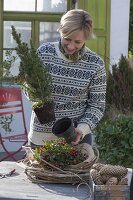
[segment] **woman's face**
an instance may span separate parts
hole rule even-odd
[[[61,43],[63,48],[65,52],[65,53],[69,54],[73,54],[77,52],[81,49],[85,42],[84,33],[83,31],[79,31],[73,34],[67,38],[61,38]]]

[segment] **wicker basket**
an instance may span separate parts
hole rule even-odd
[[[25,159],[18,161],[18,164],[25,169],[25,172],[27,176],[32,182],[41,183],[79,183],[88,182],[89,180],[89,173],[92,165],[97,161],[99,157],[99,153],[96,147],[92,147],[86,143],[82,144],[79,144],[77,148],[81,150],[82,154],[83,154],[87,155],[87,159],[84,161],[76,165],[71,165],[63,170],[49,163],[44,160],[41,161],[50,166],[50,169],[46,169],[42,168],[38,162],[34,160],[33,155],[34,155],[34,151],[29,147],[24,147],[27,153],[27,157]]]

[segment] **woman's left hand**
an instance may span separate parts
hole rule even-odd
[[[76,128],[75,129],[75,130],[77,134],[76,140],[71,142],[72,145],[76,145],[81,141],[82,135],[82,131],[80,129]]]

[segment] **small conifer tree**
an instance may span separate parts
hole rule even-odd
[[[133,69],[130,67],[128,59],[124,56],[122,54],[118,64],[119,65],[115,64],[112,67],[112,72],[109,72],[107,82],[107,103],[110,107],[110,105],[114,105],[121,113],[125,114],[129,111],[133,111]]]
[[[52,80],[47,68],[39,57],[36,52],[36,50],[33,46],[32,41],[30,41],[30,48],[29,48],[27,43],[21,41],[21,34],[17,32],[14,26],[11,26],[13,39],[16,41],[17,45],[15,49],[20,59],[19,71],[18,75],[13,77],[10,76],[10,79],[14,79],[15,82],[21,85],[23,89],[28,93],[29,99],[33,100],[35,102],[34,106],[43,104],[48,101],[49,98],[51,93],[52,85]],[[8,62],[4,62],[6,67],[6,78],[10,75],[9,70],[10,70],[11,64],[14,62],[15,58],[8,53],[7,53],[9,57]]]

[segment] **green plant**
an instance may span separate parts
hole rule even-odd
[[[84,161],[86,159],[83,154],[81,154],[80,150],[79,150],[75,147],[72,146],[68,144],[62,139],[56,139],[58,140],[45,141],[42,147],[40,147],[36,148],[35,155],[35,159],[39,161],[40,163],[44,165],[45,168],[50,167],[46,164],[45,166],[42,162],[42,160],[44,160],[53,165],[59,168],[63,169],[70,165],[75,165],[79,163]]]
[[[21,38],[21,34],[17,33],[15,27],[11,25],[12,31],[12,35],[17,44],[17,46],[15,49],[20,59],[19,72],[20,73],[16,76],[12,76],[10,72],[11,66],[15,60],[16,58],[12,56],[10,52],[7,52],[7,60],[4,61],[4,66],[5,72],[4,70],[5,76],[5,80],[9,79],[17,83],[22,86],[22,87],[27,93],[30,99],[34,101],[36,106],[41,105],[48,101],[49,96],[50,97],[52,86],[52,80],[47,68],[39,57],[36,52],[36,50],[33,46],[32,41],[30,41],[30,47],[28,47],[28,43],[22,42]]]
[[[122,165],[126,167],[133,167],[133,116],[119,115],[111,119],[105,120],[101,123],[98,126],[95,131],[96,139],[96,143],[97,143],[100,154],[100,159],[101,159],[106,162],[112,164],[117,164]]]
[[[117,110],[121,111],[119,112],[125,114],[130,111],[130,112],[133,111],[133,68],[130,67],[128,59],[124,56],[122,54],[120,60],[119,58],[119,63],[112,66],[112,71],[110,72],[109,70],[107,81],[107,109],[110,108],[111,105],[115,106]]]
[[[11,114],[7,115],[0,115],[0,122],[1,128],[5,130],[5,134],[9,134],[12,132],[10,131],[14,131],[11,129],[11,124],[13,120],[13,115]]]
[[[3,63],[3,69],[4,67],[3,76],[2,75],[1,79],[0,83],[3,84],[1,83],[6,81],[9,82],[13,82],[13,83],[17,82],[16,77],[13,76],[11,72],[11,68],[13,65],[16,59],[17,59],[15,55],[14,57],[12,54],[12,51],[11,50],[7,50],[5,53],[5,57],[6,57],[5,61]]]

